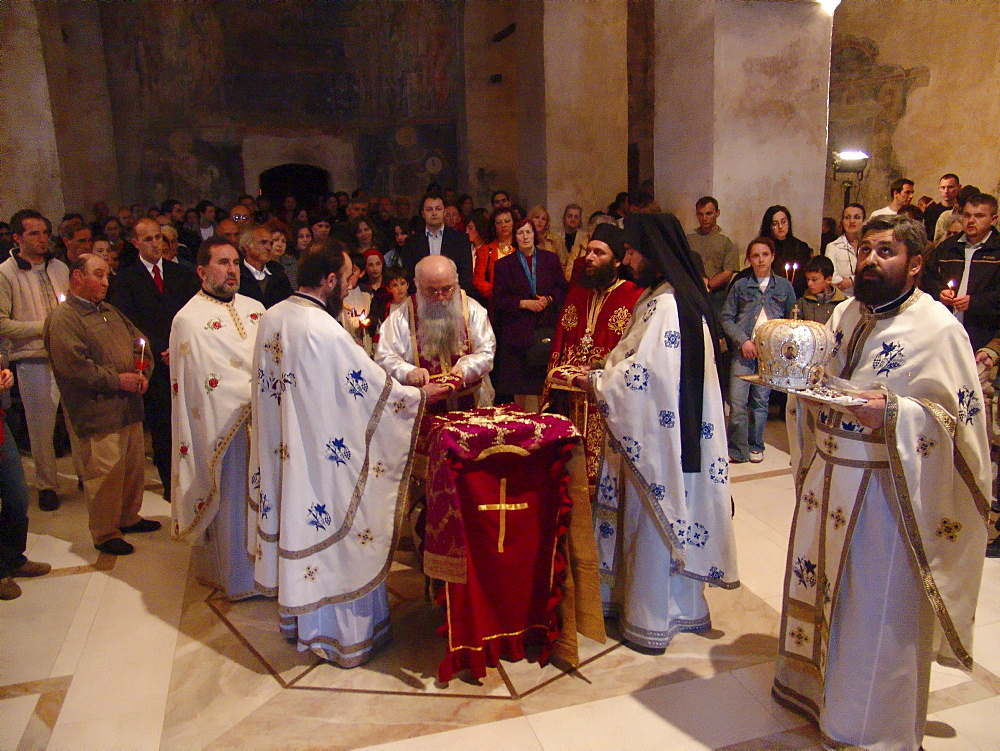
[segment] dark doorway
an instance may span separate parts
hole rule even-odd
[[[285,164],[270,168],[259,175],[259,182],[261,194],[268,198],[275,209],[280,210],[284,196],[291,195],[296,198],[298,206],[310,209],[316,205],[320,196],[329,191],[329,172],[316,166],[301,164]]]

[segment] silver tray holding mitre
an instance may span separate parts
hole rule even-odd
[[[783,392],[804,399],[844,407],[859,406],[864,404],[869,400],[858,395],[860,390],[850,387],[849,382],[838,379],[837,386],[828,381],[818,382],[804,388],[796,388],[772,385],[765,382],[759,374],[738,376],[740,378],[752,384]]]

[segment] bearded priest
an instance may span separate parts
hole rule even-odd
[[[353,267],[342,244],[330,239],[324,247],[308,253],[298,269],[299,292],[269,309],[260,328],[254,354],[258,377],[252,399],[253,433],[251,467],[260,467],[251,478],[251,499],[256,512],[255,549],[257,586],[261,592],[278,598],[281,630],[286,637],[295,640],[300,651],[310,650],[341,667],[354,667],[366,661],[390,636],[389,608],[385,584],[404,511],[414,443],[425,403],[425,391],[398,383],[367,356],[337,321]]]
[[[484,378],[492,371],[496,341],[486,310],[481,304],[467,296],[459,286],[457,267],[451,259],[442,255],[430,255],[420,260],[414,269],[417,292],[387,318],[381,328],[375,359],[392,376],[402,382],[415,386],[435,384],[446,389],[446,399],[437,405],[436,412],[463,410],[490,405],[489,398],[484,395]]]
[[[253,561],[247,556],[247,489],[251,391],[255,373],[253,354],[259,322],[265,310],[261,302],[237,293],[240,282],[240,258],[234,245],[224,237],[214,236],[202,242],[197,255],[197,269],[202,289],[175,315],[170,333],[170,373],[172,402],[172,495],[173,537],[192,543],[196,577],[201,583],[221,589],[231,601],[256,595]]]
[[[573,379],[586,369],[602,367],[630,324],[632,312],[642,290],[630,281],[620,278],[620,270],[625,253],[624,230],[612,224],[602,224],[597,226],[586,248],[583,271],[571,285],[553,337],[547,375],[541,401],[549,410],[569,417],[584,437],[588,482],[593,494],[604,435],[603,422],[597,411],[597,404],[586,389],[581,390],[573,386]]]
[[[990,465],[983,399],[969,338],[957,318],[917,287],[927,240],[923,224],[901,215],[881,215],[865,223],[858,249],[854,299],[837,307],[828,323],[837,343],[826,371],[868,389],[865,404],[847,409],[801,400],[798,418],[801,453],[796,479],[798,501],[792,524],[773,695],[781,703],[812,718],[819,726],[825,748],[919,749],[924,734],[932,660],[971,671],[973,630],[987,536],[990,489]]]
[[[634,309],[630,326],[603,366],[576,377],[574,385],[592,389],[607,431],[593,506],[605,615],[617,615],[625,645],[644,654],[662,654],[676,633],[711,629],[710,614],[704,592],[705,583],[729,589],[739,586],[729,487],[724,412],[716,361],[718,325],[680,224],[674,216],[630,213],[625,220],[625,262],[632,270],[638,285],[645,288]]]

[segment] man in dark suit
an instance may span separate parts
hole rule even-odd
[[[471,295],[474,291],[472,285],[472,259],[470,242],[465,234],[444,226],[444,201],[437,193],[429,193],[423,198],[421,211],[425,224],[425,231],[413,233],[401,252],[403,265],[412,280],[417,262],[429,255],[442,255],[451,259],[457,267],[460,287]]]
[[[169,374],[169,336],[173,318],[195,293],[199,287],[198,277],[176,263],[164,262],[162,258],[164,244],[160,225],[149,219],[142,219],[132,228],[131,241],[138,250],[138,260],[119,271],[109,294],[109,302],[120,310],[147,338],[146,356],[154,361],[154,368],[144,400],[144,423],[152,438],[153,460],[164,488],[162,497],[169,502],[172,452],[171,431],[171,404]]]
[[[290,296],[294,290],[281,264],[271,259],[272,232],[264,226],[252,226],[239,234],[239,250],[243,258],[239,293],[257,300],[268,308]]]

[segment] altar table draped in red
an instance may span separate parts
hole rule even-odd
[[[469,668],[474,677],[482,677],[502,659],[517,660],[529,655],[545,665],[559,641],[557,655],[576,663],[576,630],[603,641],[604,637],[597,584],[596,557],[587,552],[594,549],[593,532],[586,529],[581,542],[567,540],[573,511],[586,513],[585,525],[590,526],[588,509],[574,505],[581,494],[588,506],[580,436],[568,419],[557,415],[525,413],[511,406],[450,413],[429,418],[425,434],[428,465],[426,488],[427,509],[424,566],[426,575],[445,581],[441,596],[446,608],[446,621],[442,629],[448,640],[448,653],[438,669],[441,682],[450,680],[454,672]],[[572,605],[567,618],[560,606],[565,594]],[[564,619],[572,635],[560,634]],[[580,476],[571,483],[570,469]]]

